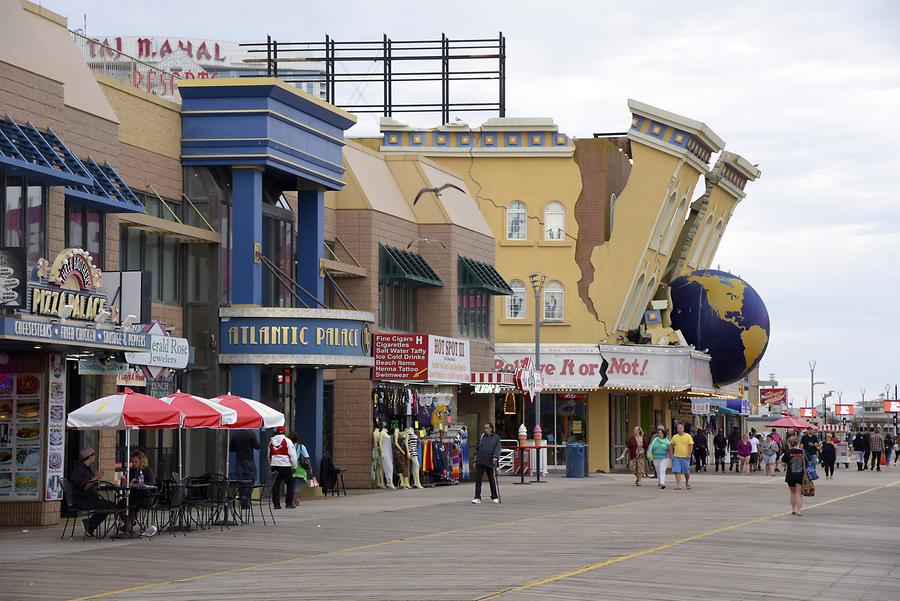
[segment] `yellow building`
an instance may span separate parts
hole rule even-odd
[[[533,359],[536,305],[541,325],[541,364],[545,388],[541,408],[541,424],[548,442],[588,442],[590,470],[611,469],[634,425],[650,431],[655,424],[691,418],[691,404],[677,398],[715,393],[709,373],[709,357],[685,344],[680,334],[668,328],[670,304],[667,283],[679,275],[709,266],[747,182],[759,177],[759,171],[741,156],[723,150],[725,143],[706,124],[631,100],[632,123],[627,133],[575,140],[560,132],[551,119],[490,119],[478,128],[459,123],[421,131],[385,117],[381,124],[383,138],[362,141],[385,154],[422,154],[460,174],[496,238],[496,266],[516,294],[495,300],[496,369],[511,369]],[[519,408],[515,415],[498,414],[498,426],[504,437],[511,437],[523,418],[531,430],[534,407]],[[528,276],[536,271],[547,275],[537,303]],[[562,454],[550,458],[551,465],[562,461]]]

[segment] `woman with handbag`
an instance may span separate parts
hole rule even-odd
[[[808,480],[806,469],[806,456],[798,438],[795,434],[788,439],[788,449],[781,458],[785,466],[785,481],[789,488],[789,495],[792,515],[802,515],[802,510],[804,491],[805,486],[813,487],[812,482]]]
[[[627,455],[628,459],[628,463],[635,478],[635,485],[640,486],[641,480],[646,472],[646,455],[649,444],[649,440],[644,433],[640,426],[636,426],[633,431],[634,435],[628,439],[627,443],[620,460]]]
[[[288,437],[295,446],[296,454],[298,460],[297,465],[293,471],[293,479],[292,502],[288,507],[293,507],[300,504],[301,492],[303,485],[310,481],[313,477],[312,469],[308,452],[305,446],[299,442],[299,436],[294,432],[290,432]]]

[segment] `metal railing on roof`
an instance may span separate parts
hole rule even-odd
[[[150,94],[180,103],[180,97],[178,93],[176,83],[181,77],[177,74],[164,70],[125,54],[97,40],[84,35],[77,31],[70,31],[76,46],[81,52],[86,64],[95,71]]]

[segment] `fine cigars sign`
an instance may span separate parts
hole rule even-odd
[[[468,340],[421,334],[379,334],[374,337],[375,380],[444,383],[469,383],[471,375]]]
[[[68,248],[62,251],[50,266],[45,259],[39,260],[35,270],[36,280],[28,284],[28,309],[32,314],[50,317],[63,317],[67,319],[83,321],[94,321],[100,313],[107,310],[107,296],[99,292],[102,281],[102,273],[93,263],[89,253],[81,249]]]

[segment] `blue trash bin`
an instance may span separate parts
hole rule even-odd
[[[566,445],[566,478],[581,478],[585,477],[585,445],[580,443],[570,443]]]

